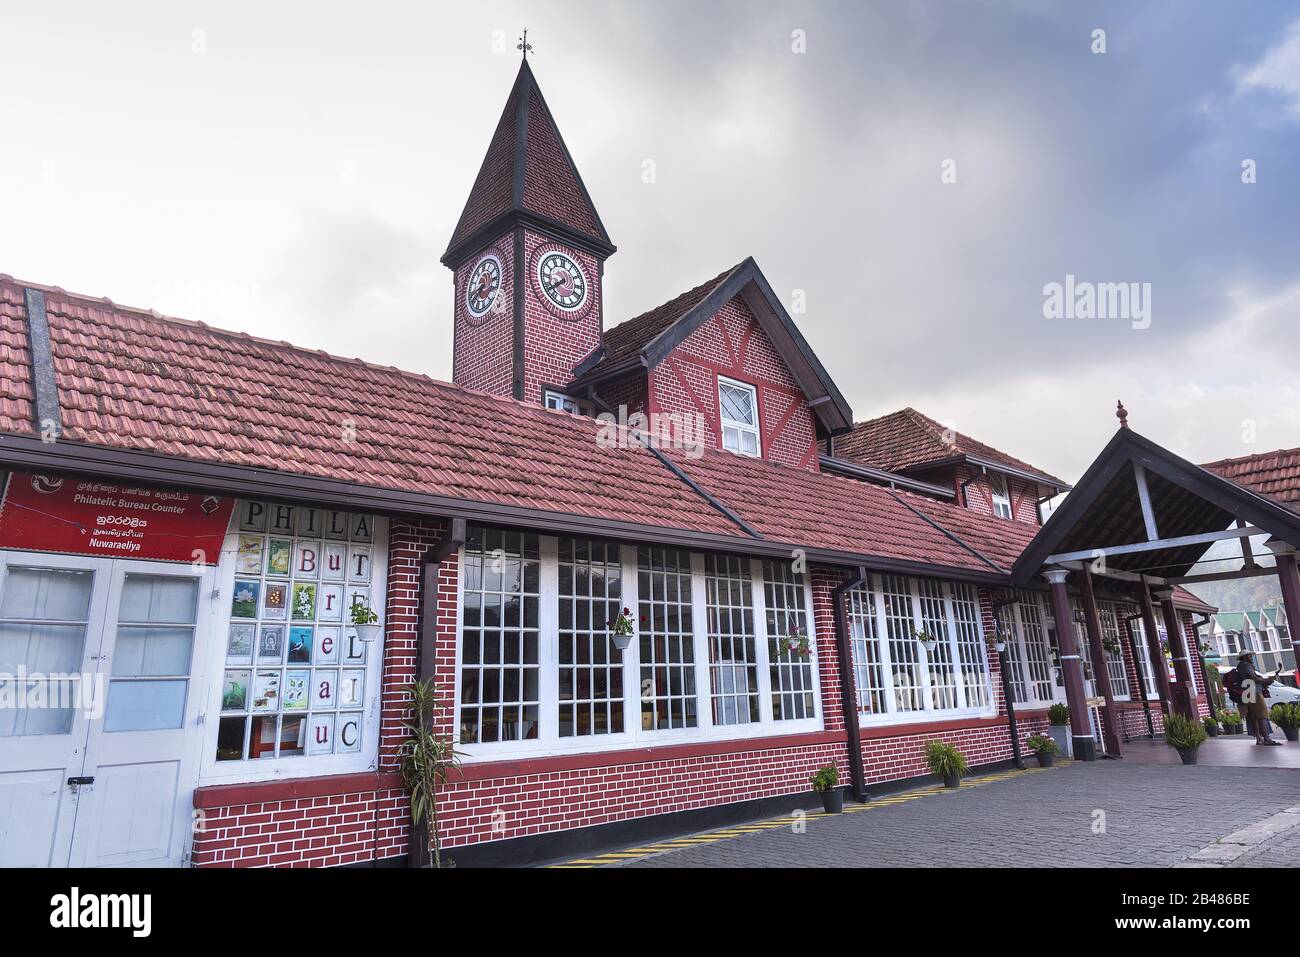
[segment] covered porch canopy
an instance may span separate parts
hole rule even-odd
[[[1300,515],[1279,502],[1188,462],[1128,428],[1121,405],[1119,430],[1015,563],[1011,579],[1021,587],[1043,576],[1050,584],[1076,757],[1095,760],[1096,742],[1087,716],[1082,661],[1066,588],[1078,587],[1083,614],[1083,631],[1094,661],[1103,661],[1101,628],[1094,596],[1094,578],[1105,578],[1112,587],[1128,592],[1140,609],[1163,711],[1195,716],[1196,695],[1191,656],[1173,601],[1174,585],[1260,575],[1278,575],[1289,621],[1300,622],[1300,576],[1297,572],[1296,550],[1300,545]],[[1212,545],[1224,539],[1239,539],[1243,550],[1242,568],[1207,574],[1189,574]],[[1106,704],[1103,724],[1108,750],[1119,751],[1118,717],[1105,668],[1098,668],[1097,687]],[[1170,681],[1158,641],[1155,609],[1160,607],[1177,680]],[[1276,564],[1263,568],[1251,552],[1250,537],[1263,535]],[[1292,628],[1293,647],[1300,644]]]

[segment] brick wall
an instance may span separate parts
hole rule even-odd
[[[718,375],[756,386],[760,416],[760,433],[763,457],[784,465],[818,470],[814,417],[806,399],[768,337],[743,300],[737,296],[682,341],[649,375],[648,411],[668,413],[700,413],[705,424],[706,440],[711,447],[722,448],[718,400]]]
[[[453,382],[466,388],[506,397],[512,396],[512,382],[514,263],[512,232],[506,232],[483,252],[493,252],[502,262],[502,284],[493,306],[483,318],[471,318],[466,306],[466,281],[483,254],[473,256],[454,272]]]
[[[966,507],[985,515],[994,514],[991,488],[986,474],[978,469],[963,465],[950,472],[946,479],[939,473],[925,476],[926,480],[940,484],[952,484],[959,496],[957,502],[961,504],[961,485],[969,480],[970,484],[965,487]],[[1032,483],[1010,477],[1006,477],[1013,513],[1016,521],[1034,525],[1041,524],[1037,505],[1038,487]]]
[[[544,387],[563,387],[572,380],[574,367],[600,344],[602,323],[602,283],[599,260],[592,256],[531,232],[525,232],[524,353],[524,401],[541,403]],[[536,276],[538,258],[552,250],[563,252],[581,266],[588,284],[587,300],[581,310],[572,313],[559,309],[540,290]]]

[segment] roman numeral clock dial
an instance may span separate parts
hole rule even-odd
[[[567,312],[575,312],[581,309],[586,302],[588,289],[586,277],[581,268],[573,259],[560,252],[546,252],[537,262],[537,280],[544,294],[556,307]]]
[[[500,294],[502,281],[502,267],[500,259],[494,254],[488,253],[473,268],[466,285],[466,308],[472,318],[479,319],[486,315],[493,306]]]

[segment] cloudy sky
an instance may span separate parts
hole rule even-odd
[[[528,26],[536,75],[618,250],[606,273],[606,323],[628,319],[752,254],[781,295],[806,294],[807,311],[795,317],[862,420],[908,404],[1068,479],[1076,479],[1115,427],[1114,400],[1124,398],[1135,429],[1197,461],[1300,444],[1300,344],[1300,3],[1168,2],[718,2],[195,3],[11,4],[3,15],[0,272],[159,311],[449,378],[451,277],[439,262],[517,70],[516,35]],[[1150,321],[1044,317],[1044,285],[1081,281],[1150,283]]]

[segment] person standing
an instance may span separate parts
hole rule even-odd
[[[1275,740],[1269,736],[1270,727],[1266,699],[1266,689],[1276,679],[1262,674],[1255,668],[1253,652],[1245,651],[1240,654],[1236,669],[1242,702],[1245,709],[1245,718],[1255,737],[1257,745],[1266,745],[1280,746],[1281,742]]]

